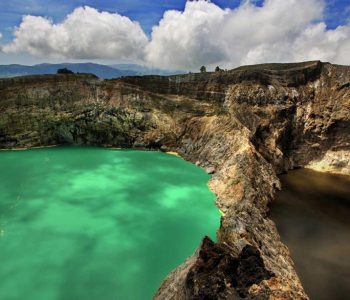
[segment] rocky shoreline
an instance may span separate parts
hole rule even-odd
[[[274,223],[267,218],[268,207],[280,185],[277,175],[291,169],[304,166],[320,170],[350,175],[350,67],[334,65],[317,61],[295,64],[272,64],[243,67],[226,72],[181,75],[165,77],[158,76],[128,77],[112,80],[101,80],[91,75],[55,75],[20,77],[0,80],[0,149],[7,149],[46,146],[61,144],[98,145],[109,147],[156,149],[168,152],[177,152],[185,159],[202,167],[212,174],[209,186],[216,195],[216,204],[223,214],[216,244],[205,239],[197,252],[182,265],[168,275],[157,292],[155,299],[308,299],[297,276],[287,247],[282,244]]]

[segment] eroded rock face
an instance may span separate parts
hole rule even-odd
[[[275,64],[243,67],[227,72],[162,77],[158,76],[132,77],[102,81],[92,76],[63,75],[35,76],[0,80],[0,148],[5,149],[63,144],[84,144],[114,147],[157,149],[178,152],[186,159],[204,168],[213,175],[208,185],[217,196],[216,205],[224,213],[218,233],[218,245],[205,239],[200,249],[181,266],[167,276],[154,299],[238,299],[243,296],[247,299],[307,299],[294,268],[287,247],[282,244],[275,226],[267,217],[268,207],[280,185],[277,175],[292,168],[306,166],[320,170],[350,174],[350,67],[333,65],[319,62],[309,62],[298,64]],[[207,281],[215,293],[210,294],[209,288],[201,288]],[[248,263],[244,266],[246,254]]]
[[[183,298],[196,300],[207,299],[240,299],[248,297],[248,289],[255,284],[259,284],[261,281],[269,279],[275,275],[266,269],[259,252],[256,248],[250,245],[246,245],[238,256],[234,256],[234,251],[224,244],[216,244],[206,237],[200,246],[195,264],[191,267],[186,277],[185,283],[186,293]]]

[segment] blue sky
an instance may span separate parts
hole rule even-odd
[[[160,1],[154,0],[87,0],[89,1],[78,0],[0,0],[0,32],[2,36],[0,44],[5,44],[10,42],[13,38],[14,27],[19,26],[24,15],[43,16],[50,18],[56,23],[62,22],[65,18],[67,14],[71,13],[76,7],[83,6],[89,6],[100,10],[114,13],[116,12],[122,15],[127,16],[132,20],[138,21],[149,38],[153,26],[157,25],[162,18],[165,11],[174,9],[182,11],[185,6],[185,0],[164,0]],[[327,0],[323,20],[327,25],[327,29],[333,29],[340,25],[346,24],[350,16],[350,0]],[[28,60],[32,63],[43,61],[43,58],[32,58],[25,54],[8,54],[0,53],[0,63],[23,63]],[[236,8],[241,4],[241,0],[213,0],[212,2],[222,8]],[[254,3],[259,6],[263,4],[263,0],[255,0]]]
[[[117,12],[139,22],[147,34],[150,34],[153,26],[157,24],[162,17],[165,11],[170,9],[183,10],[186,0],[108,0],[91,0],[87,1],[79,0],[63,0],[61,1],[55,0],[0,0],[0,31],[4,36],[2,41],[11,41],[12,35],[13,27],[19,25],[23,15],[45,16],[51,18],[55,23],[62,21],[67,14],[73,11],[74,8],[81,6],[90,6],[104,11]],[[232,8],[238,6],[240,2],[239,0],[218,0],[213,2],[222,7],[228,7]]]
[[[156,25],[162,17],[164,12],[170,9],[183,10],[186,0],[91,0],[87,1],[79,0],[0,0],[0,32],[4,35],[3,41],[9,41],[12,37],[13,27],[17,26],[21,23],[22,16],[27,14],[39,16],[45,16],[50,18],[57,22],[62,21],[67,14],[77,7],[87,5],[104,11],[117,12],[139,22],[147,34],[151,33],[152,26]],[[350,16],[349,8],[350,4],[350,0],[327,0],[326,18],[327,25],[331,28],[344,24]],[[240,4],[241,0],[213,0],[212,2],[223,8],[235,8]],[[264,1],[260,0],[254,2],[259,5]]]

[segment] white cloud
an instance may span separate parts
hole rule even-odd
[[[89,7],[78,7],[61,23],[55,24],[50,20],[46,18],[34,16],[24,16],[21,25],[14,32],[15,38],[11,43],[3,46],[3,52],[8,53],[27,52],[32,55],[40,57],[86,59],[108,58],[121,59],[130,59],[137,60],[143,57],[143,49],[149,41],[138,23],[132,21],[128,18],[117,14],[113,14],[106,12],[100,12],[93,8]]]
[[[146,61],[156,67],[168,67],[188,69],[195,68],[202,64],[213,64],[223,59],[226,55],[226,49],[222,48],[222,41],[218,39],[217,33],[220,32],[223,23],[229,11],[220,8],[214,4],[202,0],[197,2],[187,2],[184,12],[172,10],[165,13],[159,25],[153,28],[152,37],[151,41],[146,49]]]
[[[202,0],[187,3],[184,12],[170,11],[165,13],[163,18],[158,26],[154,27],[151,40],[146,50],[146,61],[156,67],[161,67],[187,69],[198,69],[202,64],[213,67],[217,64],[226,67],[232,67],[245,64],[272,62],[301,61],[315,59],[320,59],[337,63],[350,64],[350,57],[346,54],[349,48],[350,33],[349,32],[350,26],[339,27],[334,30],[327,30],[325,26],[321,21],[323,16],[324,4],[323,0],[265,0],[263,7],[257,7],[249,1],[245,1],[236,10],[222,9],[210,2]]]
[[[350,23],[332,30],[328,29],[323,21],[324,0],[266,0],[261,7],[256,6],[252,0],[245,0],[237,9],[223,9],[208,0],[187,1],[184,11],[168,10],[158,25],[153,28],[151,39],[148,39],[139,24],[121,15],[98,11],[89,7],[77,8],[61,23],[55,24],[47,18],[31,16],[25,16],[20,25],[15,31],[15,39],[10,43],[3,46],[3,51],[7,53],[25,52],[38,57],[51,57],[77,59],[106,59],[142,61],[153,67],[192,70],[198,70],[202,64],[212,68],[218,65],[222,67],[229,68],[244,64],[250,64],[268,62],[286,62],[312,60],[320,60],[343,64],[350,64]]]
[[[340,26],[333,30],[327,30],[325,23],[322,22],[317,24],[308,26],[295,41],[293,46],[294,56],[296,60],[309,60],[317,58],[323,61],[329,61],[342,64],[350,64],[350,59],[349,55],[350,51],[350,26]]]

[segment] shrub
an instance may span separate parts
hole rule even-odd
[[[57,74],[75,74],[74,72],[66,68],[61,68],[63,69],[58,69],[57,72]]]

